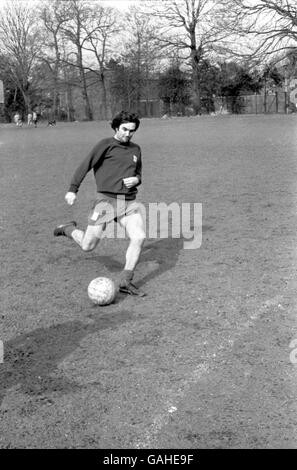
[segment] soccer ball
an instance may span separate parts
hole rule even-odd
[[[88,295],[90,299],[94,304],[102,306],[107,305],[113,302],[115,298],[116,294],[116,288],[114,282],[110,279],[106,277],[99,277],[92,280],[88,286]]]

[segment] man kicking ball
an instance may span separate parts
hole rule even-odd
[[[65,197],[66,202],[71,206],[75,202],[80,185],[89,171],[93,169],[97,190],[97,196],[88,217],[88,225],[85,231],[77,228],[77,223],[73,221],[58,226],[54,231],[54,236],[65,236],[74,240],[83,251],[91,251],[96,247],[108,223],[114,220],[124,227],[129,238],[129,244],[126,254],[126,262],[119,281],[119,291],[127,294],[145,296],[143,292],[132,283],[135,268],[139,259],[145,238],[144,222],[140,210],[140,205],[135,201],[138,187],[141,183],[142,163],[140,146],[130,141],[140,123],[138,115],[123,111],[113,118],[111,126],[115,133],[113,137],[103,139],[97,143],[75,172]]]

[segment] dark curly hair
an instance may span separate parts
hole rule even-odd
[[[113,121],[112,119],[111,126],[113,130],[115,130],[119,128],[122,123],[126,123],[130,122],[135,123],[136,127],[135,126],[135,130],[137,130],[140,124],[140,121],[138,115],[134,113],[132,113],[125,111],[121,111],[121,112],[114,116]]]

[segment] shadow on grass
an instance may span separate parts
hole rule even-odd
[[[139,263],[136,269],[135,278],[141,278],[136,284],[140,286],[145,284],[151,280],[167,271],[169,271],[174,268],[178,259],[180,251],[183,249],[183,239],[179,238],[165,238],[167,239],[147,240],[142,251]],[[103,263],[110,273],[118,272],[123,269],[123,265],[112,257],[99,255],[97,258],[98,262]],[[145,272],[146,268],[151,262],[154,265],[152,270],[148,273]]]
[[[141,263],[147,263],[154,262],[156,267],[150,272],[145,274],[137,284],[141,286],[147,283],[151,280],[174,268],[178,260],[180,252],[183,248],[183,239],[179,238],[168,238],[164,239],[160,239],[156,241],[148,241],[144,247],[140,262],[140,271],[141,269]]]
[[[11,387],[20,385],[22,393],[36,396],[52,392],[66,393],[81,389],[86,387],[69,380],[65,377],[58,376],[59,372],[57,368],[60,362],[78,348],[81,342],[86,336],[108,328],[118,328],[120,324],[127,322],[133,318],[133,313],[126,311],[92,316],[93,323],[87,324],[80,321],[75,321],[54,325],[48,328],[40,328],[12,339],[4,344],[4,361],[0,366],[0,404]]]
[[[144,285],[153,279],[174,268],[177,262],[180,253],[184,245],[184,238],[170,238],[152,239],[147,239],[143,248],[139,262],[135,272],[135,276],[133,282],[140,287]],[[87,262],[97,263],[105,268],[104,275],[113,278],[119,275],[123,268],[123,263],[111,256],[92,253],[87,255],[80,253],[79,257],[80,265],[83,259]],[[63,262],[65,257],[66,261],[73,255],[71,251],[62,257],[60,256],[55,257],[51,256],[48,260],[49,263]],[[124,294],[118,293],[115,303],[119,304],[128,296]]]

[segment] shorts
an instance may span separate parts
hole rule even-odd
[[[88,217],[88,225],[97,225],[106,224],[113,221],[117,222],[119,218],[134,213],[140,213],[139,207],[140,208],[139,204],[134,200],[125,200],[125,197],[119,195],[115,198],[109,196],[99,192],[98,193]]]

